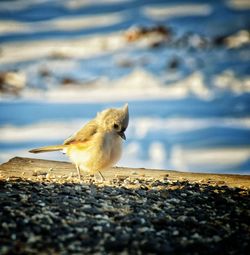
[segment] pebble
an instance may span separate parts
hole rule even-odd
[[[177,230],[176,229],[173,233],[173,236],[175,236],[179,235],[179,231]]]

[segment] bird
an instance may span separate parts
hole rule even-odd
[[[103,182],[105,179],[101,172],[115,165],[120,159],[122,152],[122,140],[126,140],[125,132],[129,123],[129,113],[128,104],[126,104],[120,108],[109,108],[97,113],[96,117],[90,121],[61,144],[57,145],[52,145],[29,150],[32,153],[39,153],[57,151],[63,151],[69,158],[71,162],[75,165],[79,179],[81,180],[81,175],[80,171],[94,175],[99,174]]]

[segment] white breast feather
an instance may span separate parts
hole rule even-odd
[[[109,133],[104,136],[105,140],[103,146],[99,147],[97,142],[91,147],[85,150],[70,150],[70,153],[67,153],[72,162],[80,167],[81,170],[86,172],[99,170],[103,170],[113,166],[120,159],[122,151],[122,141],[120,137],[115,134]],[[97,139],[97,141],[104,141],[101,139]],[[93,169],[89,169],[91,164]]]

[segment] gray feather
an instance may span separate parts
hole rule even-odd
[[[96,120],[91,120],[93,121],[88,122],[85,126],[73,135],[72,136],[65,140],[63,144],[66,145],[76,142],[84,142],[90,139],[91,139],[92,136],[96,134],[97,130],[97,125],[95,121]]]

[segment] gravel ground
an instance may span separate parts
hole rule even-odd
[[[108,183],[100,184],[92,182],[91,179],[86,179],[84,183],[78,183],[72,176],[72,180],[66,179],[61,179],[57,181],[41,180],[35,181],[19,178],[11,178],[0,181],[0,254],[186,254],[247,254],[250,249],[250,208],[249,189],[233,188],[208,184],[191,183],[187,181],[171,181],[166,178],[160,181],[152,178],[133,179],[129,178],[120,178]]]

